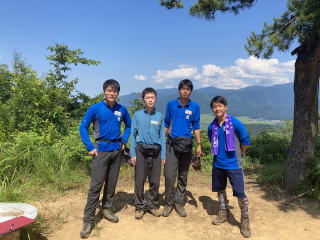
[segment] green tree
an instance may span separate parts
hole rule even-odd
[[[262,32],[258,34],[252,33],[248,38],[248,42],[245,47],[249,54],[259,57],[269,58],[273,54],[274,50],[284,51],[289,50],[293,42],[298,42],[299,46],[290,53],[297,56],[295,66],[294,89],[294,122],[292,139],[287,161],[286,172],[286,184],[287,190],[302,182],[305,178],[307,160],[314,155],[315,149],[316,139],[318,132],[318,97],[320,70],[320,0],[288,0],[287,9],[280,17],[273,19],[273,23],[269,24],[265,23]],[[231,12],[237,15],[240,10],[252,7],[257,0],[196,0],[189,10],[192,16],[202,17],[210,20],[214,19],[216,12]],[[179,8],[183,7],[183,0],[169,0],[165,1],[161,0],[161,5],[170,9],[174,7]]]
[[[135,93],[136,97],[129,102],[130,106],[129,104],[128,110],[131,116],[133,116],[134,113],[139,110],[144,108],[144,104],[142,100],[141,95],[140,93]]]
[[[34,71],[28,66],[25,63],[21,58],[20,54],[14,52],[13,59],[13,71],[9,71],[8,67],[2,67],[0,70],[0,87],[1,91],[0,106],[0,128],[4,134],[8,133],[9,134],[16,130],[28,130],[36,128],[43,125],[43,119],[41,115],[41,110],[40,106],[42,95],[43,97],[44,86],[43,82],[39,79]]]
[[[66,134],[73,121],[83,115],[84,109],[82,106],[86,106],[87,102],[91,101],[89,97],[75,90],[76,79],[68,82],[66,72],[71,70],[70,65],[84,64],[91,65],[97,65],[99,62],[81,57],[83,53],[79,49],[75,50],[69,50],[68,46],[56,44],[48,49],[53,53],[47,57],[54,66],[54,70],[49,72],[44,79],[39,78],[34,70],[23,61],[20,54],[14,52],[12,71],[5,65],[0,65],[0,132],[2,137],[7,137],[15,131],[34,131],[38,133],[44,133],[48,131],[57,131],[60,133]]]
[[[53,46],[49,46],[48,49],[52,54],[45,57],[50,60],[50,64],[54,66],[54,72],[50,72],[49,74],[52,78],[53,82],[53,86],[67,87],[69,83],[64,80],[68,78],[67,77],[66,72],[71,70],[70,65],[78,66],[78,64],[89,65],[98,65],[101,63],[95,60],[89,59],[82,57],[83,53],[80,49],[70,50],[68,46],[55,43]]]
[[[49,46],[48,49],[52,54],[47,56],[47,58],[54,69],[49,71],[45,79],[47,86],[47,93],[48,97],[46,101],[47,108],[52,109],[52,113],[49,117],[51,123],[52,122],[57,126],[59,126],[59,132],[65,132],[70,119],[78,118],[83,113],[79,113],[79,100],[86,100],[85,94],[77,92],[74,88],[79,79],[75,79],[68,81],[68,77],[67,72],[71,70],[70,64],[76,66],[80,64],[85,65],[97,65],[101,62],[83,57],[83,52],[79,49],[71,50],[68,46],[55,43],[53,46]]]

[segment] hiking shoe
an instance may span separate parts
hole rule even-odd
[[[111,222],[115,223],[119,222],[119,218],[114,214],[110,208],[106,209],[103,209],[103,216],[108,220]]]
[[[228,213],[226,209],[220,209],[216,217],[213,219],[212,224],[217,225],[219,225],[227,221],[227,219]]]
[[[151,209],[148,209],[148,212],[152,214],[152,215],[156,217],[160,217],[161,215],[161,213],[159,209],[155,208]]]
[[[241,221],[240,225],[240,229],[242,236],[246,238],[250,238],[251,236],[251,232],[249,224],[249,218],[242,218]]]
[[[175,207],[175,208],[179,216],[184,217],[188,216],[187,215],[187,214],[183,206],[184,205],[178,204],[176,202]]]
[[[83,227],[80,232],[80,237],[83,238],[87,238],[89,237],[91,232],[94,227],[94,223],[85,223],[84,222]]]
[[[172,211],[173,209],[173,207],[168,205],[166,205],[162,213],[163,218],[164,217],[168,217]]]
[[[135,213],[135,219],[142,219],[143,215],[144,217],[145,211],[143,210],[136,210]]]

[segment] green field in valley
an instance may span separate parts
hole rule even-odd
[[[285,121],[279,120],[275,120],[257,119],[253,119],[249,117],[243,116],[239,117],[237,117],[240,121],[244,123],[247,128],[249,135],[253,136],[258,134],[259,133],[264,130],[275,130],[279,128],[284,122]],[[203,130],[207,130],[208,125],[212,122],[213,118],[214,118],[212,114],[201,114],[201,119],[200,123],[202,131]]]

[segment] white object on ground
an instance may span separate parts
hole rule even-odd
[[[37,208],[30,204],[22,203],[0,203],[0,223],[14,218],[16,217],[23,216],[33,219],[35,219],[38,213]]]

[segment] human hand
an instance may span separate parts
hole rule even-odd
[[[165,159],[161,159],[161,165],[164,165],[166,161]]]
[[[132,165],[136,165],[136,157],[132,157],[131,160]]]
[[[98,154],[97,150],[95,149],[93,150],[88,152],[88,155],[93,156],[97,156]]]
[[[201,157],[202,153],[203,154],[202,150],[201,145],[199,145],[197,146],[196,155],[197,157]]]

